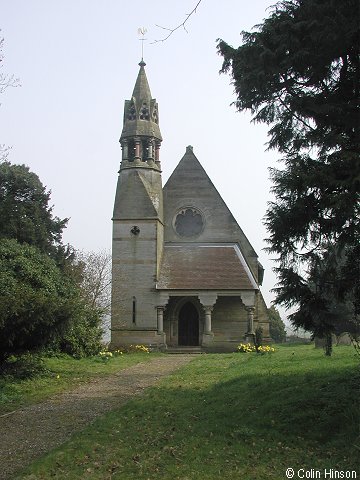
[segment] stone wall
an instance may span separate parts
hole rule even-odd
[[[164,208],[165,238],[166,242],[187,242],[191,241],[203,243],[238,243],[243,254],[256,280],[258,279],[258,266],[257,255],[244,233],[241,229],[200,163],[191,151],[187,151],[164,187]],[[185,206],[194,207],[202,213],[205,225],[202,233],[192,240],[178,236],[173,226],[174,218],[179,210]]]
[[[112,328],[139,328],[144,327],[156,330],[157,326],[157,318],[156,309],[158,294],[155,289],[155,285],[158,263],[158,249],[157,245],[159,233],[162,229],[161,223],[156,220],[136,220],[136,225],[140,232],[135,236],[131,231],[135,221],[123,220],[114,222],[113,229],[113,265],[112,298]],[[133,304],[135,300],[135,320],[133,316]]]
[[[212,329],[214,336],[213,345],[211,345],[210,350],[220,350],[235,351],[238,344],[244,341],[245,333],[247,332],[248,320],[247,312],[239,297],[219,297],[214,307],[212,314]]]

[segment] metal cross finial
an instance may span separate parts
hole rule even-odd
[[[145,27],[141,27],[139,28],[138,29],[138,33],[139,37],[141,34],[142,38],[138,39],[142,42],[142,55],[141,60],[143,61],[144,42],[145,41],[148,39],[144,38],[144,37],[147,32],[147,29]]]

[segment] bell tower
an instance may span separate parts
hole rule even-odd
[[[155,99],[152,98],[145,71],[145,62],[142,60],[139,64],[140,68],[131,99],[132,100],[125,100],[123,126],[122,133],[120,139],[122,150],[122,162],[121,166],[124,168],[143,166],[141,167],[154,168],[160,170],[159,152],[162,139],[159,127],[159,120],[158,105]]]
[[[158,293],[155,288],[159,272],[164,240],[163,207],[160,154],[160,148],[162,139],[159,127],[159,119],[158,104],[151,94],[145,71],[145,63],[142,59],[139,64],[140,68],[131,98],[125,101],[122,133],[120,139],[122,154],[113,212],[112,271],[112,296],[111,341],[113,347],[139,343],[154,344],[160,347],[165,343],[164,334],[158,333],[157,316]]]

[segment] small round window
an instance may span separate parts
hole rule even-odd
[[[202,215],[198,210],[192,207],[185,207],[177,213],[176,218],[175,216],[174,226],[177,234],[182,237],[191,237],[198,236],[202,232],[204,227],[204,223]]]

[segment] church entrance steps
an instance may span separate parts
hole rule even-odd
[[[203,354],[204,352],[202,348],[198,346],[178,346],[176,347],[168,347],[166,351],[166,353],[175,354]]]

